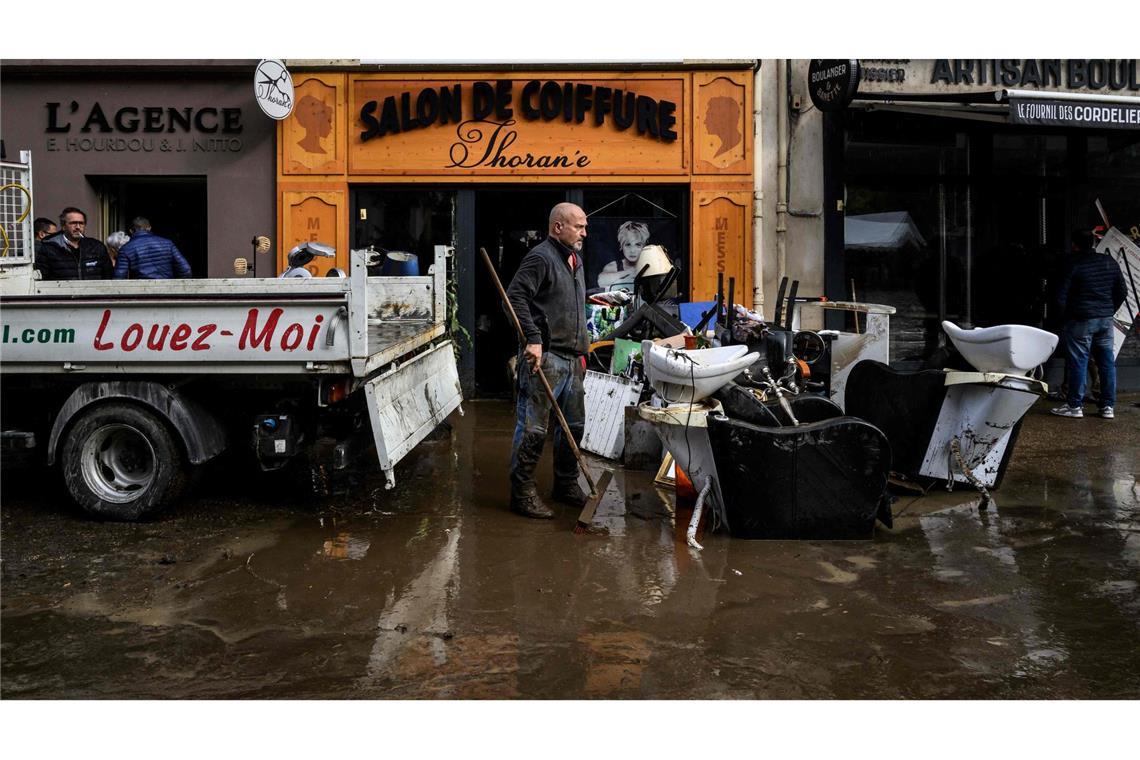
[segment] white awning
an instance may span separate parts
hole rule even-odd
[[[1000,89],[988,94],[975,92],[955,97],[900,95],[857,96],[850,107],[871,111],[882,111],[971,120],[995,123],[1085,128],[1140,129],[1140,97],[1102,94],[1013,89]]]
[[[1034,90],[1012,89],[995,90],[994,96],[997,101],[1007,101],[1014,97],[1027,100],[1065,100],[1140,106],[1140,97],[1134,97],[1092,93],[1057,92]]]

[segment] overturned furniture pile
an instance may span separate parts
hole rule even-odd
[[[688,542],[696,547],[695,528],[705,506],[711,512],[713,529],[722,527],[735,537],[781,539],[864,539],[872,537],[876,518],[890,525],[889,497],[886,490],[891,458],[887,438],[875,425],[848,415],[830,399],[829,344],[836,336],[792,329],[794,307],[810,299],[798,299],[794,282],[785,300],[786,280],[781,286],[776,316],[772,322],[733,303],[734,282],[730,279],[727,302],[721,281],[716,298],[691,327],[677,320],[672,336],[658,327],[663,312],[655,303],[643,304],[633,315],[636,325],[621,324],[613,333],[641,337],[637,350],[620,366],[623,378],[636,377],[643,390],[621,396],[623,406],[632,406],[635,394],[637,415],[652,426],[669,455],[698,493]],[[587,438],[592,414],[589,385],[587,389]],[[615,420],[613,412],[596,417]]]

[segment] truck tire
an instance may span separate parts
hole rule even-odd
[[[87,512],[102,519],[130,521],[152,516],[179,497],[186,483],[186,467],[181,451],[163,421],[146,409],[127,403],[105,403],[89,409],[76,421],[66,436],[62,452],[62,469],[65,483],[74,500]]]

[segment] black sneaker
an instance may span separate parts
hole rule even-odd
[[[512,512],[528,517],[538,519],[550,519],[554,517],[554,512],[549,509],[536,494],[530,494],[521,496],[512,496],[510,508]]]
[[[578,484],[576,481],[562,485],[556,485],[552,492],[552,499],[556,501],[580,508],[586,504],[588,496]]]

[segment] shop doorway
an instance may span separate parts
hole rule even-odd
[[[546,237],[550,210],[562,201],[580,204],[591,216],[591,231],[583,251],[589,288],[597,287],[596,277],[606,263],[615,260],[621,250],[617,233],[623,223],[639,220],[652,234],[647,242],[663,244],[681,268],[680,293],[687,292],[687,239],[683,231],[688,229],[687,191],[678,187],[609,187],[585,188],[559,186],[461,187],[399,186],[355,186],[352,191],[352,248],[374,247],[377,251],[400,250],[417,254],[421,273],[433,262],[435,244],[454,244],[457,258],[451,265],[455,283],[455,313],[448,318],[460,347],[459,370],[466,398],[510,398],[513,388],[507,362],[517,353],[517,335],[503,308],[501,300],[478,251],[486,248],[504,288],[509,285],[526,253]]]
[[[99,195],[103,227],[106,234],[117,230],[128,231],[131,220],[138,216],[149,218],[154,233],[172,240],[187,260],[195,277],[209,277],[207,243],[208,231],[206,178],[202,177],[105,177],[92,180]]]
[[[525,254],[546,237],[550,209],[567,198],[565,189],[512,188],[477,190],[474,195],[474,250],[476,257],[474,269],[474,368],[475,396],[505,398],[511,395],[511,379],[508,370],[508,360],[516,354],[518,344],[514,328],[505,313],[500,296],[483,264],[478,248],[484,248],[491,257],[504,288],[508,286]]]

